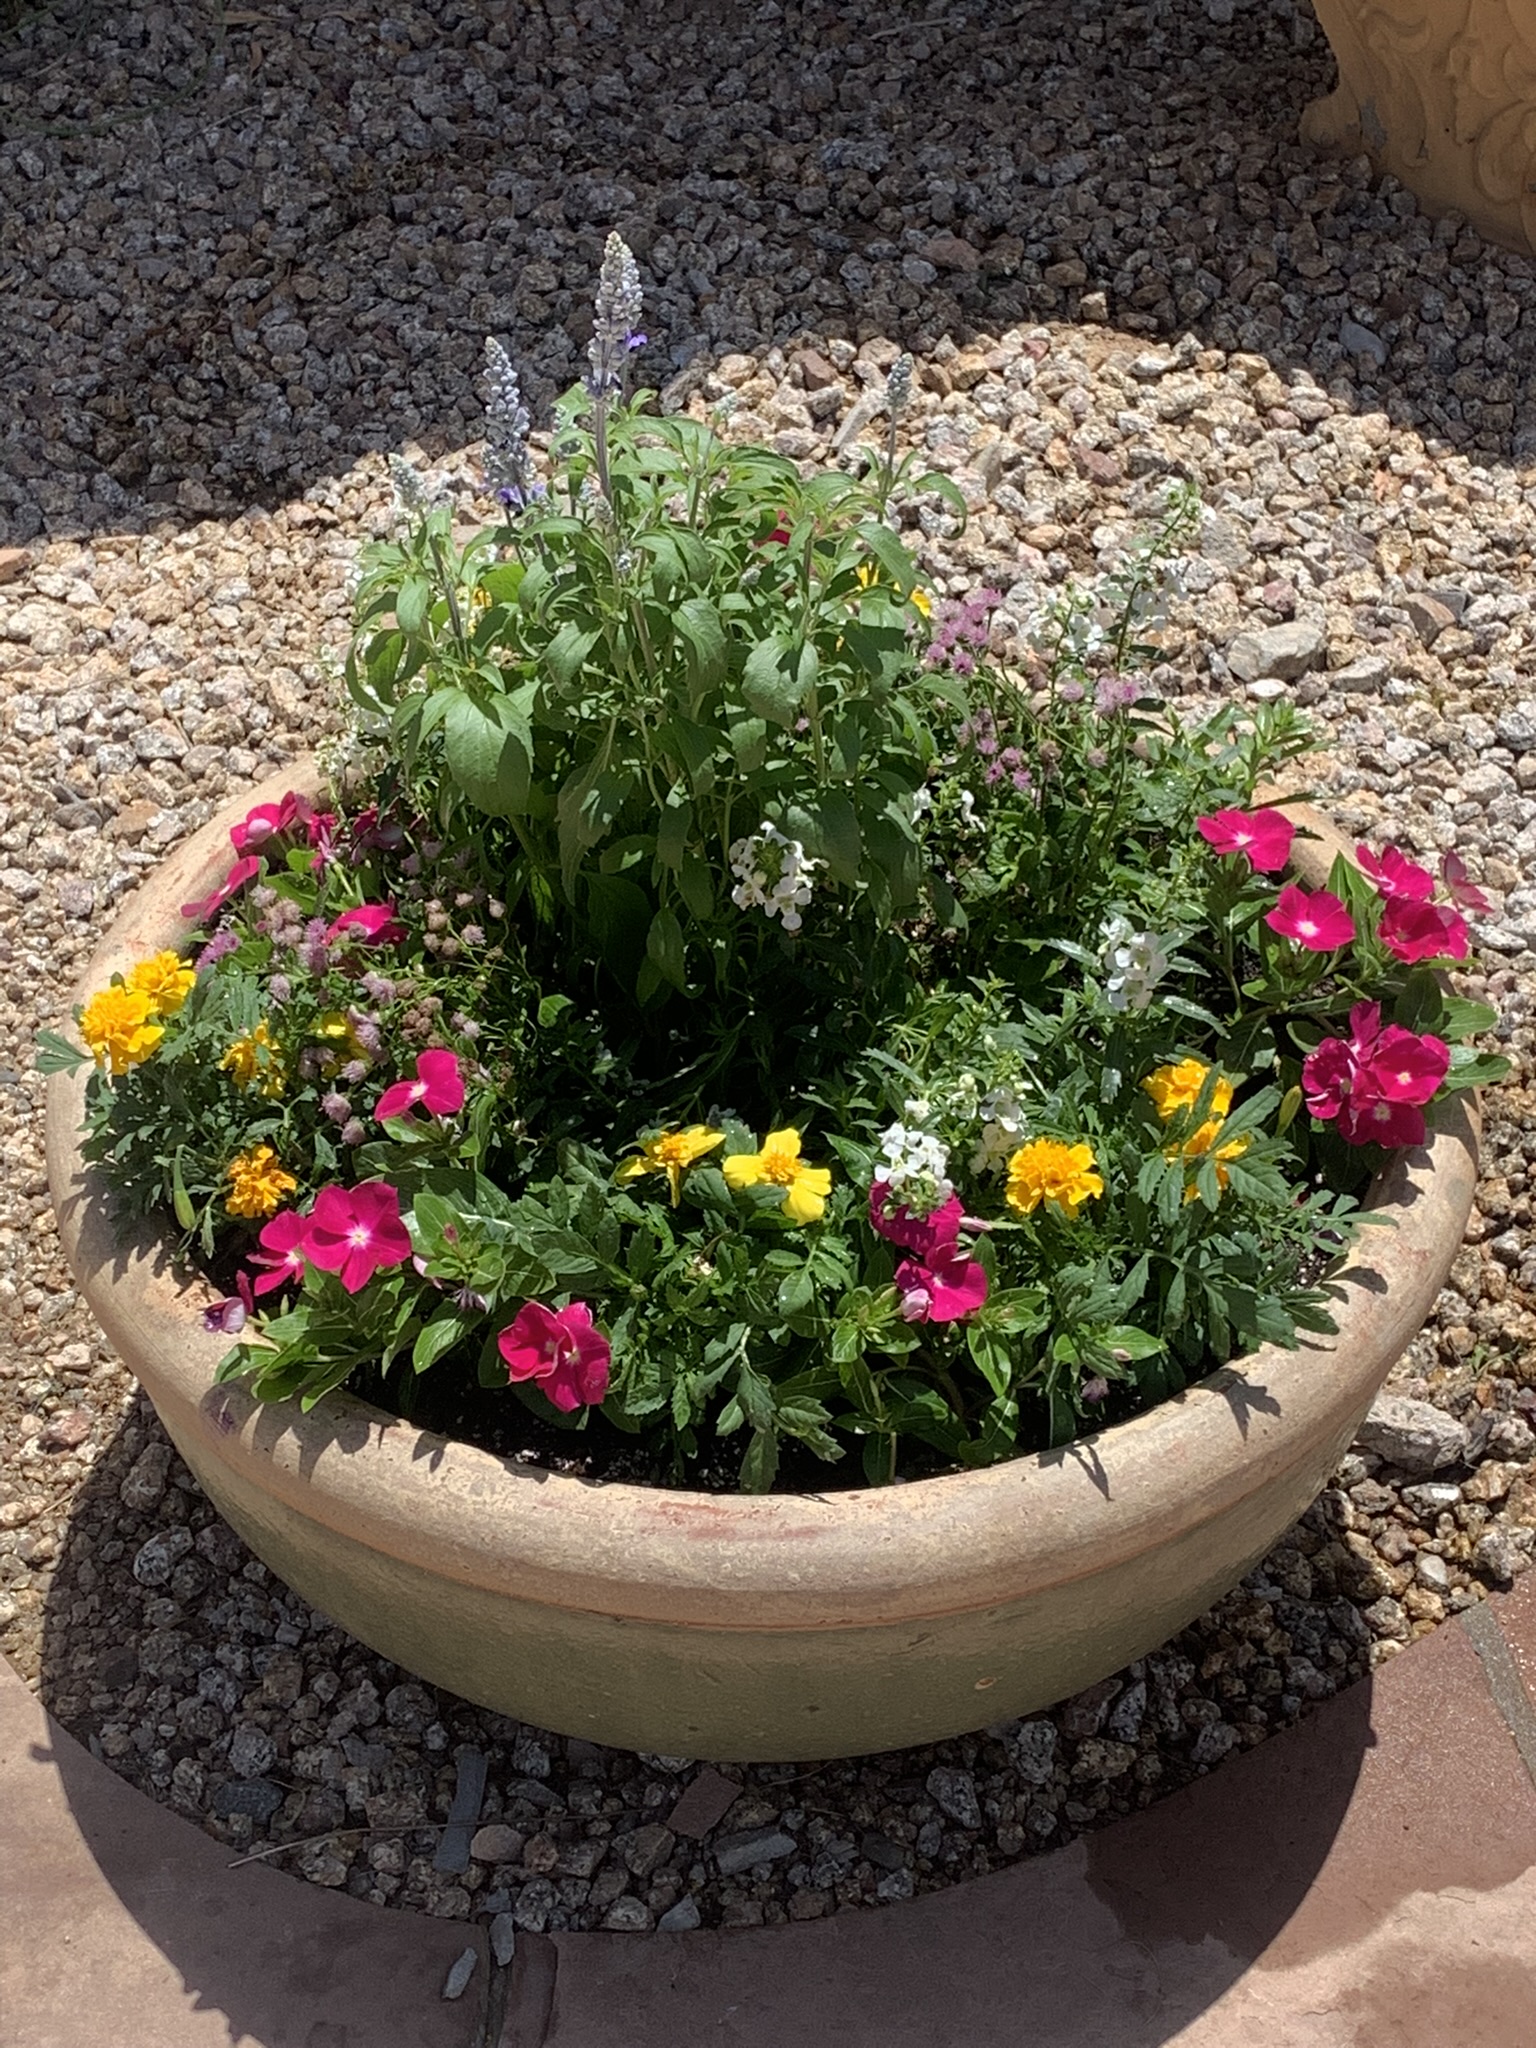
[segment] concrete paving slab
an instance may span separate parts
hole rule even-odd
[[[130,1788],[59,1731],[8,1667],[0,1667],[0,2043],[15,2048],[474,2048],[492,2034],[508,2048],[948,2048],[1536,2048],[1536,1780],[1515,1736],[1536,1661],[1536,1577],[1514,1597],[1434,1634],[1301,1724],[1125,1823],[998,1875],[897,1908],[753,1934],[520,1936],[511,1972],[493,1985],[480,1934],[462,1925],[371,1908],[255,1865],[231,1871],[228,1851]],[[472,1941],[478,1969],[459,2004],[440,1997],[450,1966]]]
[[[0,2040],[6,2048],[470,2048],[479,2038],[489,1972],[481,1933],[462,1924],[382,1910],[292,1879],[260,1864],[230,1871],[231,1852],[117,1778],[54,1724],[10,1667],[0,1662]],[[441,1990],[454,1960],[470,1945],[479,1953],[474,1977],[460,2001],[444,2002]]]
[[[1534,2048],[1536,2031],[1536,1793],[1465,1634],[1448,1626],[1291,1731],[1132,1819],[1050,1856],[889,1912],[850,1914],[796,1928],[620,1941],[590,1936],[555,1936],[553,1978],[510,2000],[501,2048],[615,2048],[614,2015],[623,2015],[622,2048],[675,2048],[705,2042],[759,2048],[1145,2048]]]
[[[1511,1593],[1488,1604],[1492,1609],[1513,1655],[1515,1665],[1524,1683],[1532,1708],[1536,1713],[1536,1569],[1523,1575]]]

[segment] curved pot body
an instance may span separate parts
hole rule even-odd
[[[559,1731],[646,1751],[726,1760],[810,1759],[887,1749],[941,1738],[1049,1705],[1159,1644],[1229,1589],[1318,1493],[1391,1365],[1424,1320],[1459,1246],[1475,1186],[1476,1134],[1469,1112],[1454,1108],[1428,1148],[1399,1156],[1371,1197],[1396,1226],[1367,1233],[1336,1310],[1340,1333],[1291,1352],[1267,1348],[1142,1417],[1065,1448],[992,1468],[885,1489],[764,1497],[707,1495],[582,1482],[532,1469],[418,1430],[342,1393],[305,1415],[293,1404],[265,1408],[212,1376],[225,1342],[200,1327],[208,1287],[177,1272],[155,1232],[118,1229],[77,1145],[84,1077],[53,1076],[47,1111],[52,1199],[70,1263],[107,1336],[144,1385],[182,1455],[227,1520],[281,1579],[359,1638],[414,1673],[505,1714]],[[167,860],[130,902],[91,966],[85,987],[186,936],[177,908],[221,877],[238,805]],[[258,789],[248,801],[275,799],[300,776]]]
[[[1339,63],[1339,88],[1305,110],[1302,138],[1324,148],[1368,153],[1435,213],[1459,211],[1489,238],[1526,253],[1536,253],[1536,9],[1529,0],[1315,0],[1316,11]]]

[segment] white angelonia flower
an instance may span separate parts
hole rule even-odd
[[[1145,931],[1136,932],[1125,918],[1116,916],[1101,926],[1101,959],[1105,976],[1105,995],[1110,1008],[1117,1013],[1145,1010],[1152,1000],[1158,982],[1170,971],[1174,939]]]
[[[873,1180],[887,1185],[889,1202],[916,1216],[926,1216],[949,1200],[955,1189],[948,1175],[949,1150],[936,1135],[898,1121],[879,1134],[884,1162],[874,1167]],[[907,1104],[907,1110],[928,1105]]]
[[[755,833],[733,843],[729,850],[730,868],[738,883],[731,893],[732,902],[741,910],[760,908],[769,918],[780,917],[785,932],[795,934],[802,928],[802,912],[812,899],[812,872],[824,864],[820,860],[807,857],[802,843],[787,837],[766,819]]]
[[[979,1138],[971,1154],[970,1165],[972,1173],[985,1174],[1000,1171],[1023,1141],[1025,1129],[1025,1111],[1013,1087],[999,1086],[984,1094],[978,1106],[978,1115],[982,1126]]]

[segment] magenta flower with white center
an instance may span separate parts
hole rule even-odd
[[[509,1382],[533,1382],[562,1413],[601,1402],[607,1391],[611,1353],[610,1340],[595,1328],[589,1305],[577,1301],[558,1311],[530,1300],[498,1338],[498,1349],[507,1366]]]
[[[279,802],[257,805],[248,812],[245,818],[230,828],[230,839],[237,853],[243,855],[261,847],[269,840],[289,830],[299,819],[299,800],[295,793],[289,791]]]
[[[1280,936],[1288,938],[1309,951],[1326,952],[1338,949],[1353,940],[1356,930],[1353,919],[1341,899],[1325,890],[1308,893],[1293,883],[1282,891],[1275,908],[1265,916],[1264,922]]]
[[[1388,900],[1378,926],[1378,937],[1391,954],[1406,964],[1445,958],[1459,960],[1468,956],[1469,932],[1466,920],[1450,906],[1395,897]]]
[[[982,1264],[952,1245],[935,1247],[925,1260],[909,1258],[899,1262],[894,1278],[905,1321],[942,1324],[962,1320],[977,1312],[987,1300],[988,1280]]]
[[[385,1090],[376,1107],[375,1118],[381,1122],[406,1114],[418,1105],[435,1115],[452,1115],[462,1108],[465,1098],[465,1088],[457,1056],[447,1050],[429,1050],[416,1057],[416,1079],[398,1081]]]
[[[380,1269],[399,1264],[412,1254],[411,1240],[401,1217],[397,1189],[387,1183],[372,1180],[349,1190],[335,1184],[320,1190],[311,1213],[302,1249],[315,1266],[337,1274],[347,1292],[358,1293]]]
[[[270,1292],[290,1282],[302,1282],[305,1265],[305,1249],[310,1223],[294,1209],[281,1211],[269,1219],[259,1234],[259,1250],[251,1254],[251,1264],[264,1269],[254,1283],[254,1292],[258,1295]]]
[[[1361,844],[1356,847],[1357,862],[1361,869],[1372,881],[1381,895],[1389,899],[1426,904],[1434,894],[1434,878],[1430,871],[1411,861],[1394,844],[1384,847],[1379,857],[1373,854],[1368,846]]]
[[[1278,871],[1284,867],[1289,857],[1296,827],[1278,810],[1266,807],[1251,812],[1229,807],[1197,819],[1197,830],[1216,852],[1223,855],[1242,854],[1248,859],[1251,870],[1259,872]]]

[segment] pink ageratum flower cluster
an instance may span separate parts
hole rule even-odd
[[[960,1198],[954,1195],[926,1216],[915,1216],[902,1205],[891,1205],[889,1184],[876,1180],[869,1191],[869,1220],[875,1231],[910,1254],[897,1265],[895,1281],[906,1321],[944,1323],[961,1320],[977,1312],[987,1300],[988,1284],[985,1268],[961,1249],[958,1240],[965,1213]]]
[[[1380,1005],[1362,1001],[1350,1011],[1350,1038],[1324,1040],[1303,1064],[1302,1086],[1309,1111],[1321,1120],[1335,1122],[1346,1143],[1361,1145],[1373,1142],[1392,1148],[1422,1144],[1427,1131],[1423,1110],[1448,1075],[1451,1048],[1434,1034],[1417,1034],[1395,1024],[1382,1027]]]

